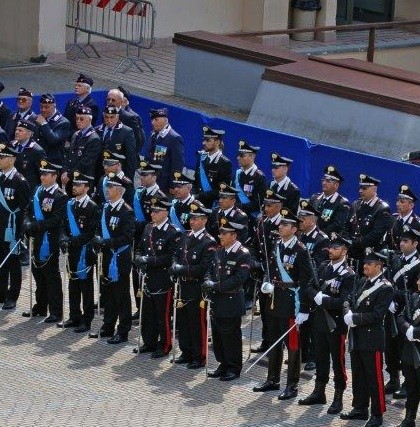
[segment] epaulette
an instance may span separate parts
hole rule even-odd
[[[243,252],[245,254],[249,254],[249,252],[248,248],[247,248],[244,246],[241,247],[241,252]]]
[[[123,205],[128,211],[132,211],[133,210],[132,207],[125,202],[124,201],[124,205]]]

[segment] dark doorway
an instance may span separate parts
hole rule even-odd
[[[368,22],[385,22],[393,20],[394,10],[394,0],[354,0],[353,11],[353,20],[357,21]]]
[[[353,20],[353,1],[355,0],[337,0],[337,12],[336,21],[337,25],[342,25],[351,24]]]

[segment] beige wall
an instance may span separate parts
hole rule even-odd
[[[415,20],[420,19],[420,0],[395,0],[395,19],[410,20]]]

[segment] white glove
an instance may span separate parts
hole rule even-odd
[[[272,294],[274,291],[274,285],[272,283],[268,282],[263,282],[261,286],[261,292],[265,294]]]
[[[299,312],[296,317],[295,322],[299,325],[303,324],[304,322],[308,320],[309,316],[309,313],[301,313]]]
[[[388,309],[392,314],[395,314],[397,309],[397,304],[393,301],[392,300],[389,306]]]
[[[409,341],[414,341],[413,332],[414,332],[414,328],[412,325],[407,329],[406,334],[406,336]]]
[[[322,306],[322,300],[324,296],[328,296],[327,295],[322,293],[322,291],[320,291],[315,295],[314,299],[315,303],[320,306],[321,304]]]
[[[347,326],[348,325],[349,327],[353,327],[356,325],[353,322],[353,314],[351,310],[350,309],[346,315],[344,315],[344,320]]]

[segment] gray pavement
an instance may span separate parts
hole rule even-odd
[[[328,404],[309,407],[297,406],[297,399],[285,402],[277,401],[278,392],[252,393],[252,387],[266,378],[266,367],[258,365],[247,374],[243,372],[239,380],[227,384],[211,378],[206,381],[204,370],[192,371],[169,363],[169,358],[153,360],[147,355],[135,356],[132,352],[138,333],[137,326],[132,329],[127,345],[109,346],[104,339],[96,340],[42,323],[42,318],[25,319],[20,314],[29,308],[29,291],[28,268],[25,266],[22,292],[16,310],[9,312],[0,310],[1,405],[0,412],[0,426],[93,426],[187,426],[227,427],[232,426],[252,427],[303,425],[310,426],[362,426],[364,422],[346,422],[325,413],[333,395],[332,384],[327,387]],[[72,88],[76,72],[51,66],[0,69],[0,80],[5,83],[6,89],[2,95],[15,95],[18,87],[23,85],[37,92],[65,92]],[[188,106],[221,117],[240,117],[241,113],[224,111],[216,107],[179,99],[169,95],[153,94],[156,98]],[[396,426],[403,418],[403,402],[387,398],[387,410],[384,426]],[[299,398],[312,392],[314,384],[313,373],[303,373],[299,387]],[[243,318],[244,360],[247,356],[250,325],[250,314]],[[108,88],[116,82],[94,76],[96,88]],[[345,410],[351,407],[351,385],[345,393]],[[255,317],[254,344],[258,343],[260,319]],[[210,350],[210,368],[217,368],[216,363]],[[92,327],[98,328],[101,321],[97,317]],[[143,90],[134,88],[133,93],[145,95]],[[282,375],[281,386],[285,387],[285,375]],[[244,372],[250,362],[244,361]],[[123,75],[119,81],[125,84]]]

